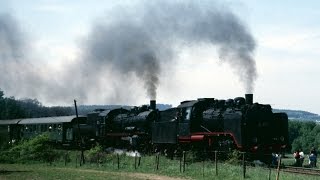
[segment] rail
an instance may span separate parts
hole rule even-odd
[[[320,176],[320,169],[308,168],[298,167],[290,166],[286,166],[282,168],[281,171],[290,173],[294,173],[308,175],[313,175]]]

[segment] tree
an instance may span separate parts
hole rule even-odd
[[[314,122],[307,122],[293,121],[289,121],[289,142],[292,146],[292,151],[294,151],[297,149],[301,149],[308,154],[311,148],[312,147],[316,147],[319,152],[320,148],[320,125],[318,125]]]

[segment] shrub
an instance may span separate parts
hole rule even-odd
[[[21,142],[14,146],[9,150],[7,155],[9,156],[17,162],[41,161],[50,163],[59,158],[59,153],[55,150],[53,148],[48,142],[49,142],[49,138],[48,134],[42,134],[40,135],[35,137],[35,138],[28,140],[21,141]]]
[[[90,149],[87,153],[87,160],[88,158],[89,162],[94,163],[102,163],[104,158],[105,158],[105,152],[104,154],[103,149],[101,145],[97,144],[97,145]]]
[[[242,156],[241,152],[237,150],[235,150],[231,151],[229,154],[228,152],[227,158],[227,162],[231,164],[240,164],[241,161],[240,160]]]

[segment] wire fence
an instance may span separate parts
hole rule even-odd
[[[46,151],[36,154],[28,154],[28,152],[23,152],[1,151],[0,163],[6,162],[6,160],[15,158],[16,162],[29,162],[29,163],[42,161],[50,164],[59,164],[62,166],[74,166],[72,167],[89,166],[104,167],[105,169],[120,170],[141,170],[145,172],[170,170],[173,172],[191,174],[196,173],[203,177],[224,175],[225,174],[229,172],[235,173],[240,177],[246,178],[251,173],[255,173],[255,167],[258,166],[266,170],[265,175],[269,179],[276,174],[276,179],[279,179],[281,169],[286,165],[294,164],[295,163],[293,158],[287,158],[283,161],[283,155],[276,156],[269,154],[265,154],[265,157],[270,157],[269,161],[266,164],[259,161],[254,161],[251,159],[255,154],[245,152],[215,151],[210,152],[206,151],[201,152],[185,151],[176,154],[172,156],[168,156],[167,154],[158,152],[153,154],[143,155],[137,152],[118,152],[114,151],[109,153],[103,151],[93,152],[89,150],[87,151],[80,151],[60,150],[55,154],[49,154],[54,151]],[[49,156],[55,156],[50,159]],[[42,159],[45,155],[47,158]],[[227,168],[229,171],[225,172]]]

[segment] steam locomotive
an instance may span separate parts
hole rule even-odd
[[[172,118],[161,118],[153,124],[152,142],[161,146],[169,150],[174,150],[178,148],[194,148],[198,149],[227,151],[231,149],[236,149],[247,152],[254,155],[269,155],[274,152],[282,152],[288,146],[288,116],[284,113],[273,113],[270,105],[264,105],[253,102],[253,94],[246,94],[245,98],[241,97],[225,100],[216,100],[212,98],[203,98],[196,100],[183,102],[174,110],[162,111],[160,116]]]
[[[288,145],[288,116],[284,113],[273,113],[270,105],[265,105],[257,103],[253,103],[253,94],[246,94],[245,98],[241,97],[225,100],[219,100],[212,98],[200,98],[196,100],[188,101],[183,101],[179,106],[162,111],[156,110],[156,100],[151,100],[149,106],[145,105],[129,109],[125,108],[103,109],[98,109],[84,117],[79,122],[74,116],[59,120],[61,117],[50,118],[51,121],[30,120],[26,119],[18,120],[14,120],[7,122],[8,126],[8,131],[11,127],[11,133],[16,132],[23,138],[28,138],[32,130],[38,134],[49,128],[48,132],[56,135],[52,136],[53,140],[62,144],[76,144],[80,139],[88,144],[92,144],[97,142],[108,147],[130,148],[147,152],[155,149],[173,153],[178,150],[187,150],[191,149],[200,150],[227,150],[236,149],[254,154],[270,154],[274,152],[282,152]],[[6,121],[0,122],[0,126],[5,124]]]

